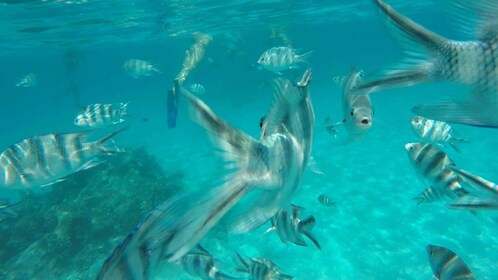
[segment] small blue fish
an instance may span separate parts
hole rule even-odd
[[[20,79],[19,80],[16,84],[16,87],[22,87],[27,88],[36,86],[37,82],[37,80],[35,74],[31,73]]]

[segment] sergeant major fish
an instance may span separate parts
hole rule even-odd
[[[453,147],[457,152],[461,152],[457,146],[457,142],[468,142],[468,139],[458,138],[453,136],[453,130],[451,126],[445,122],[428,119],[420,116],[415,117],[411,118],[410,122],[414,132],[420,139],[426,140],[432,143],[437,145],[442,146],[442,144],[447,143]]]
[[[155,73],[161,73],[161,72],[156,66],[149,62],[144,60],[136,59],[129,59],[124,62],[123,67],[124,71],[131,76],[136,79],[143,76],[149,76]]]
[[[179,266],[187,273],[191,276],[199,279],[208,280],[223,280],[240,279],[225,274],[219,271],[216,265],[216,261],[214,257],[200,245],[198,245],[192,250],[183,256],[178,262]]]
[[[429,143],[409,143],[405,145],[408,156],[417,174],[422,181],[428,182],[431,186],[427,189],[418,197],[413,199],[418,201],[419,204],[423,202],[431,202],[440,198],[439,193],[442,193],[451,198],[466,196],[469,192],[462,187],[462,178],[448,167],[450,166],[454,166],[454,162],[441,150],[435,146]]]
[[[336,202],[332,201],[329,197],[323,194],[320,194],[317,198],[318,201],[323,205],[329,207],[334,207],[336,206]]]
[[[386,88],[407,86],[426,82],[451,81],[470,86],[472,90],[472,95],[460,101],[445,100],[430,104],[416,106],[411,110],[414,114],[441,121],[477,126],[498,127],[498,118],[496,118],[496,112],[498,108],[498,77],[496,73],[498,62],[498,34],[495,16],[498,11],[498,1],[453,1],[458,9],[459,16],[466,19],[462,23],[470,26],[474,21],[478,23],[477,31],[478,35],[477,40],[467,41],[450,40],[423,27],[401,14],[381,0],[373,0],[382,12],[386,14],[390,21],[404,36],[400,36],[398,42],[410,42],[407,46],[408,54],[416,54],[410,59],[416,63],[386,73],[378,79],[361,84],[357,89],[376,91]],[[466,20],[471,18],[476,20]]]
[[[53,184],[60,181],[65,177],[76,172],[90,168],[102,163],[97,156],[113,154],[122,150],[114,145],[106,145],[113,136],[127,128],[122,128],[96,141],[90,142],[87,141],[87,136],[90,132],[76,133],[48,134],[26,139],[18,143],[12,145],[0,154],[0,187],[23,189],[49,185]]]
[[[37,80],[35,74],[31,73],[18,80],[17,84],[16,82],[16,87],[26,87],[24,88],[32,87],[36,86],[37,82]]]
[[[337,126],[344,125],[349,135],[345,143],[362,140],[371,128],[373,120],[373,107],[369,96],[365,94],[361,95],[353,94],[354,90],[357,85],[361,83],[362,77],[363,74],[352,67],[350,74],[347,79],[344,86],[342,96],[342,104],[343,120],[335,124],[326,124],[327,130],[333,134],[337,133]]]
[[[83,127],[99,128],[104,127],[108,125],[121,123],[125,121],[124,117],[128,116],[126,112],[128,103],[119,103],[117,104],[95,104],[89,105],[82,109],[78,114],[74,121],[75,125]]]
[[[272,231],[276,231],[281,241],[284,243],[290,242],[300,246],[308,246],[304,240],[303,235],[309,238],[315,245],[318,249],[322,249],[321,248],[318,242],[311,232],[315,224],[315,219],[312,215],[303,220],[299,218],[301,211],[302,213],[303,208],[293,205],[291,205],[292,216],[291,217],[286,209],[280,210],[271,220],[272,225],[265,233]]]
[[[311,73],[308,69],[296,85],[285,79],[278,79],[275,83],[274,101],[264,123],[266,130],[258,141],[230,125],[218,116],[202,101],[190,93],[183,91],[191,105],[193,119],[210,132],[216,144],[226,152],[222,155],[230,163],[229,167],[235,170],[223,185],[209,190],[202,195],[194,194],[182,194],[165,201],[146,217],[105,262],[100,271],[98,279],[115,279],[115,277],[136,277],[130,279],[144,279],[153,269],[159,260],[175,262],[188,253],[221,218],[228,212],[235,209],[244,197],[245,205],[233,212],[235,219],[231,220],[227,224],[232,232],[247,232],[259,227],[289,203],[298,188],[311,151],[314,122],[314,114],[308,90]]]
[[[237,271],[249,274],[250,278],[248,279],[257,280],[290,280],[294,278],[290,275],[282,274],[280,268],[270,260],[261,258],[243,258],[240,254],[236,253],[236,262],[238,263],[239,267]]]
[[[307,64],[306,59],[312,52],[309,52],[304,54],[298,55],[294,49],[287,47],[274,47],[265,51],[259,58],[257,63],[262,67],[272,72],[279,73],[284,70],[299,68],[303,64]]]
[[[427,247],[427,251],[430,265],[434,275],[438,280],[475,280],[473,274],[468,267],[459,256],[449,249],[439,246],[429,244]]]

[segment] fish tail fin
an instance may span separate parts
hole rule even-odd
[[[374,0],[374,2],[379,8],[389,19],[389,26],[395,35],[396,41],[401,44],[406,55],[405,62],[384,74],[376,80],[362,84],[358,88],[365,90],[360,92],[362,95],[365,91],[369,93],[389,88],[412,85],[418,83],[432,81],[432,74],[434,66],[431,58],[440,56],[442,47],[449,41],[447,39],[429,30],[406,17],[381,0]]]
[[[240,130],[232,126],[214,113],[204,102],[194,95],[184,89],[183,92],[187,97],[190,103],[192,119],[209,132],[212,141],[222,152],[222,156],[228,164],[227,168],[234,168],[239,172],[247,171],[248,164],[258,159],[254,158],[264,147],[251,137]]]
[[[313,52],[313,50],[310,51],[305,53],[297,56],[300,63],[305,63],[303,64],[309,65],[309,64],[308,60],[311,55]]]
[[[309,217],[305,219],[300,221],[299,226],[299,230],[313,242],[317,248],[321,250],[321,247],[319,243],[312,233],[312,231],[316,223],[316,221],[314,217],[313,216],[309,216]]]
[[[249,271],[249,265],[243,257],[237,252],[235,252],[235,257],[236,271],[240,272],[244,272],[245,273]]]
[[[118,110],[119,114],[118,115],[122,117],[129,116],[130,116],[127,111],[128,106],[130,102],[125,102],[127,103],[120,103],[119,106],[120,106]]]
[[[125,126],[113,132],[94,142],[89,143],[90,146],[94,146],[98,147],[101,151],[102,153],[110,155],[113,155],[117,153],[124,152],[124,149],[117,146],[112,139],[114,136],[128,129],[129,127],[130,126]]]
[[[411,198],[418,204],[416,205],[418,205],[422,204],[426,202],[427,202],[422,195],[419,196]]]

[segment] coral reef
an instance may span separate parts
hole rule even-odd
[[[91,268],[98,260],[102,260],[110,254],[114,248],[141,220],[145,215],[166,199],[182,190],[184,176],[181,172],[165,174],[152,156],[148,155],[144,148],[130,150],[111,158],[102,166],[73,175],[65,181],[53,186],[53,191],[43,194],[27,194],[20,205],[16,209],[19,215],[18,219],[11,219],[0,224],[0,279],[69,279],[68,275],[72,274],[72,279],[87,279],[91,277]]]

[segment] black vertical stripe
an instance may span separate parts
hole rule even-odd
[[[444,160],[446,156],[446,154],[440,151],[437,151],[430,159],[429,163],[426,165],[423,171],[424,176],[426,176],[433,170],[439,166]],[[439,171],[442,172],[443,170]]]

